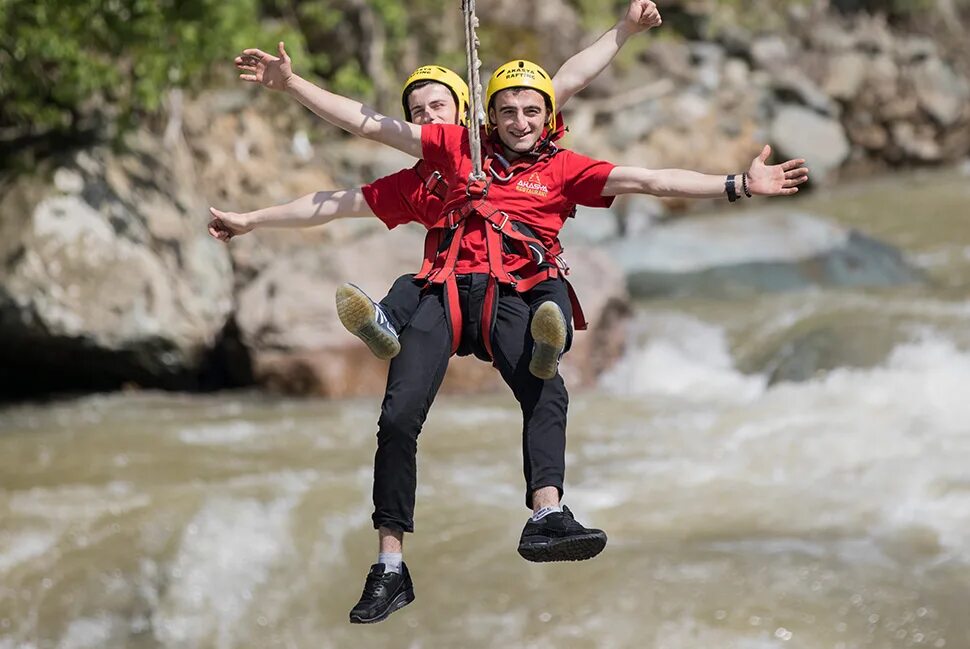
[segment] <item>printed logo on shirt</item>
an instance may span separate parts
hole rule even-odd
[[[538,173],[534,172],[529,176],[528,180],[519,180],[516,186],[516,191],[544,197],[550,192],[548,186],[543,183]]]

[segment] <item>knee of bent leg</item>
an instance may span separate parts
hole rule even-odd
[[[423,409],[411,406],[383,408],[379,420],[378,436],[380,440],[403,439],[415,439],[422,428],[425,417]]]

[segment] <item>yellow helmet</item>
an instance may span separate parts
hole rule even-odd
[[[487,88],[485,104],[486,111],[490,108],[495,94],[502,90],[513,88],[529,88],[537,91],[545,96],[550,105],[550,111],[546,125],[550,133],[556,130],[556,105],[554,89],[551,78],[542,67],[532,62],[520,59],[511,61],[499,67],[490,79]],[[491,124],[488,119],[485,127],[491,129]]]
[[[470,93],[466,82],[455,72],[447,68],[436,65],[421,66],[414,71],[406,81],[402,91],[402,103],[406,120],[411,121],[411,114],[408,102],[408,97],[414,84],[424,81],[430,81],[442,84],[450,90],[454,98],[458,111],[458,120],[461,125],[467,125],[467,119]]]

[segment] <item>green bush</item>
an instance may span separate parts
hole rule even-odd
[[[17,135],[41,135],[127,122],[137,115],[157,110],[167,90],[174,86],[199,87],[207,82],[210,68],[216,60],[230,66],[231,57],[247,44],[267,40],[258,0],[13,0],[0,0],[0,33],[5,34],[0,49],[0,130]],[[301,45],[296,31],[275,30],[269,40],[285,34],[296,48]]]

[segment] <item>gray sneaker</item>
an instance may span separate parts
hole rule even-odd
[[[364,342],[375,356],[383,360],[391,359],[401,351],[397,332],[379,305],[375,303],[358,287],[348,283],[340,286],[336,293],[336,306],[339,319],[345,328]]]
[[[566,343],[567,331],[565,319],[559,306],[552,301],[542,302],[532,317],[531,332],[535,342],[529,367],[530,372],[536,377],[546,380],[554,378],[558,371],[559,360],[563,352]]]

